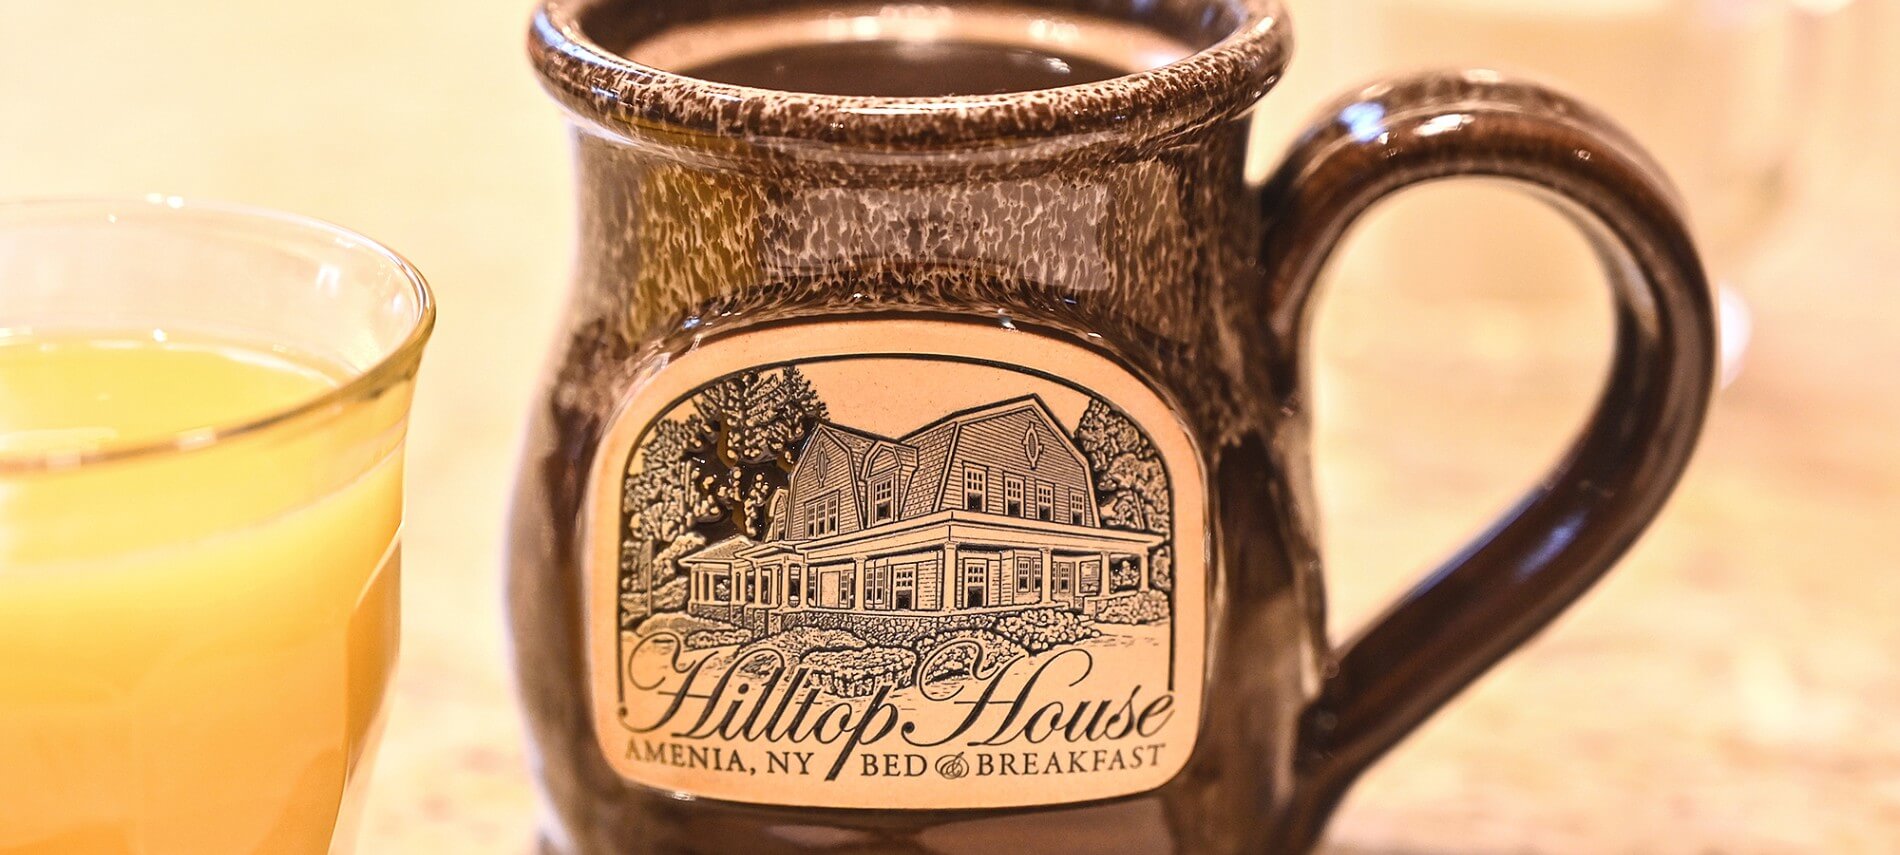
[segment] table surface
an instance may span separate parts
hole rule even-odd
[[[1699,457],[1676,499],[1622,568],[1536,641],[1474,687],[1370,772],[1337,818],[1328,850],[1336,855],[1448,852],[1879,852],[1900,840],[1900,585],[1900,291],[1888,285],[1900,253],[1893,236],[1900,170],[1870,162],[1833,193],[1810,194],[1738,277],[1757,329],[1740,379],[1720,397]],[[539,93],[523,59],[524,0],[232,4],[92,2],[84,10],[17,0],[0,28],[0,195],[171,193],[276,206],[347,224],[398,247],[430,276],[442,305],[413,420],[402,664],[359,850],[368,853],[525,853],[534,820],[533,790],[506,666],[499,559],[505,503],[520,431],[564,291],[572,216],[568,152],[560,115]],[[1334,614],[1340,628],[1356,626],[1533,480],[1583,413],[1602,364],[1605,311],[1590,289],[1512,298],[1348,276],[1332,290],[1321,331],[1320,463]]]

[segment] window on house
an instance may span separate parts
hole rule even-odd
[[[985,510],[987,502],[987,473],[981,466],[973,465],[967,465],[964,474],[965,504],[966,510],[977,511]]]
[[[1007,515],[1020,517],[1024,515],[1024,484],[1022,478],[1008,474],[1005,478],[1005,511]]]
[[[788,606],[801,606],[802,582],[802,573],[797,565],[790,565],[788,569],[787,588]]]
[[[1036,500],[1037,518],[1046,521],[1053,521],[1054,515],[1054,489],[1053,484],[1046,482],[1038,482],[1036,486]]]
[[[892,607],[896,609],[907,610],[914,608],[916,576],[916,564],[905,564],[896,566],[893,590]]]
[[[1083,492],[1076,490],[1069,493],[1069,507],[1070,523],[1078,525],[1087,525],[1086,508]]]
[[[895,499],[895,476],[887,476],[878,480],[873,487],[873,524],[887,522],[894,519]]]
[[[866,569],[867,574],[865,582],[865,599],[867,608],[874,608],[882,606],[885,602],[885,582],[888,571],[883,565],[873,564]]]
[[[835,491],[808,501],[805,513],[807,537],[819,537],[835,534],[838,530],[838,523],[841,506],[839,494]]]
[[[979,558],[967,558],[963,568],[963,587],[962,608],[979,608],[984,607],[988,598],[986,594],[989,586],[987,577],[991,564],[986,560]]]
[[[1016,584],[1018,592],[1029,592],[1039,587],[1039,578],[1037,574],[1039,562],[1035,556],[1017,556],[1016,561]]]

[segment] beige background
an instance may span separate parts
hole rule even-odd
[[[1883,852],[1900,839],[1900,561],[1900,330],[1894,231],[1899,180],[1890,164],[1835,160],[1841,192],[1809,201],[1740,278],[1758,316],[1756,343],[1740,381],[1722,398],[1701,456],[1681,495],[1621,571],[1523,653],[1481,683],[1366,777],[1335,825],[1333,853]],[[509,697],[500,609],[499,541],[518,434],[564,287],[571,210],[566,148],[558,114],[538,93],[521,55],[525,0],[269,3],[0,0],[0,196],[166,192],[283,207],[347,224],[395,245],[429,274],[441,297],[441,327],[425,368],[413,433],[404,658],[361,851],[368,853],[523,853],[535,815],[518,722]],[[1354,627],[1531,481],[1582,412],[1602,362],[1604,309],[1597,293],[1564,287],[1528,288],[1519,296],[1399,281],[1350,281],[1333,290],[1322,331],[1322,485],[1338,625]],[[1306,110],[1312,105],[1269,99],[1270,111]]]

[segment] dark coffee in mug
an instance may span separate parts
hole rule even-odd
[[[1659,508],[1688,456],[1712,381],[1712,322],[1704,279],[1663,180],[1628,139],[1572,100],[1487,73],[1434,74],[1367,89],[1329,110],[1264,188],[1243,180],[1249,112],[1283,70],[1287,23],[1274,0],[1104,0],[857,8],[758,0],[549,0],[529,45],[546,86],[575,116],[581,214],[574,299],[525,453],[511,540],[510,597],[518,677],[549,809],[543,852],[1233,853],[1305,849],[1357,773],[1602,574]],[[1306,319],[1315,276],[1346,226],[1386,193],[1453,174],[1509,178],[1563,200],[1608,258],[1622,326],[1602,409],[1572,452],[1515,513],[1342,650],[1328,645],[1307,467]]]
[[[626,49],[627,58],[705,80],[775,90],[849,96],[924,97],[991,95],[1091,83],[1163,65],[1192,53],[1191,49],[1153,30],[1117,20],[1072,13],[1057,15],[1033,7],[981,6],[965,8],[937,6],[796,9],[671,28]]]

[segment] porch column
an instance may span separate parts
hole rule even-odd
[[[1052,572],[1052,549],[1043,546],[1040,550],[1040,587],[1037,593],[1038,602],[1047,603],[1053,601]]]
[[[1112,564],[1110,554],[1102,551],[1099,555],[1100,560],[1098,569],[1099,577],[1098,596],[1105,597],[1112,593]]]
[[[956,589],[961,585],[958,552],[958,543],[946,540],[943,549],[943,565],[941,569],[939,583],[939,611],[950,611],[954,602]]]
[[[865,607],[864,600],[864,590],[866,570],[862,557],[854,556],[852,559],[854,571],[853,588],[853,597],[851,603],[851,608],[862,611]]]
[[[1138,589],[1143,592],[1150,590],[1149,556],[1146,549],[1142,549],[1136,556],[1138,572]]]

